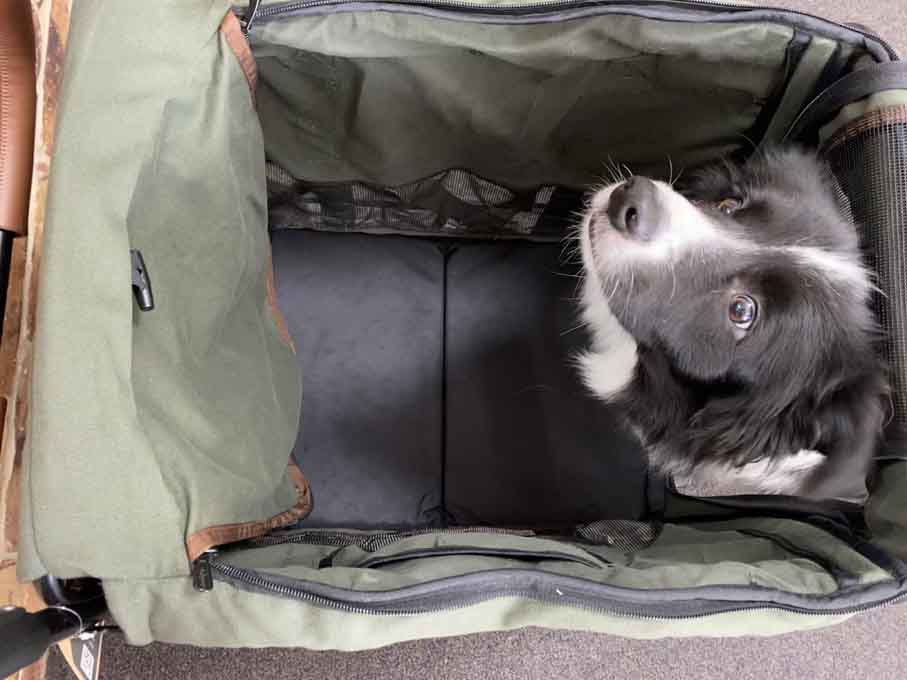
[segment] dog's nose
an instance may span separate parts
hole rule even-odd
[[[653,235],[657,226],[656,215],[658,211],[657,202],[657,186],[653,181],[644,177],[634,176],[614,189],[610,197],[607,212],[609,220],[615,229],[632,237],[642,240],[649,240]]]

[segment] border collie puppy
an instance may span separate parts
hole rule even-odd
[[[697,171],[679,192],[670,184],[638,176],[601,188],[590,199],[579,232],[584,271],[582,313],[591,334],[591,347],[578,358],[584,381],[595,395],[614,405],[640,439],[652,465],[680,485],[730,487],[736,492],[799,495],[815,498],[862,499],[866,494],[866,479],[888,415],[890,400],[885,368],[877,352],[878,327],[867,302],[874,287],[861,259],[856,228],[839,210],[830,174],[814,155],[798,149],[760,151],[744,164],[724,162]]]

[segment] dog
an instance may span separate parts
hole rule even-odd
[[[583,272],[581,314],[590,334],[590,347],[577,358],[582,377],[590,391],[622,412],[647,453],[650,466],[683,485],[714,481],[751,494],[777,494],[851,500],[865,498],[867,477],[890,410],[890,388],[878,349],[880,330],[868,303],[875,284],[862,262],[856,227],[840,210],[830,172],[809,150],[785,148],[760,151],[744,162],[721,161],[694,172],[682,187],[636,175],[603,187],[590,197],[578,229]]]

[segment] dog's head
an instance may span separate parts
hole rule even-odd
[[[666,183],[639,177],[598,190],[591,200],[583,222],[580,240],[587,279],[609,301],[612,312],[643,349],[663,353],[676,375],[702,387],[697,393],[715,395],[698,404],[689,421],[689,454],[695,458],[722,456],[732,465],[804,449],[822,451],[849,445],[879,428],[886,389],[882,368],[874,348],[876,327],[867,303],[873,283],[861,263],[856,229],[839,211],[830,177],[813,155],[795,149],[756,154],[747,164],[720,163],[693,174],[679,191]]]

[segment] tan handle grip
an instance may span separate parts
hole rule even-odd
[[[36,96],[34,31],[29,0],[0,0],[0,229],[20,234],[26,231],[33,158]]]

